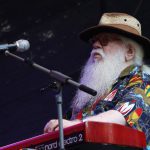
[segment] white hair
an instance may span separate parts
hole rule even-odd
[[[130,45],[134,46],[135,50],[135,57],[133,61],[134,64],[137,65],[142,66],[142,71],[143,71],[148,74],[150,74],[150,67],[148,65],[144,64],[143,57],[144,59],[144,50],[142,46],[138,43],[135,41],[131,39],[126,37],[120,36],[121,39],[125,45],[132,44]]]
[[[121,39],[125,45],[131,44],[135,49],[135,57],[133,61],[135,65],[140,65],[140,67],[143,63],[144,52],[143,48],[140,44],[133,40],[132,39],[121,36],[120,37]]]

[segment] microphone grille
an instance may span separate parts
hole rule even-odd
[[[17,50],[18,52],[22,52],[26,51],[30,48],[30,44],[28,40],[21,39],[21,40],[16,41],[15,43],[17,46]]]

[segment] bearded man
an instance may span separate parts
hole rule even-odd
[[[132,16],[122,13],[104,13],[102,16],[98,25],[87,29],[83,31],[80,35],[81,39],[91,44],[92,48],[91,54],[89,59],[86,64],[81,74],[80,83],[84,84],[96,90],[98,94],[94,97],[82,91],[78,90],[73,100],[72,106],[72,116],[70,120],[63,119],[63,128],[68,127],[79,123],[85,121],[107,122],[111,123],[115,123],[123,125],[126,125],[139,130],[145,132],[147,140],[147,144],[150,145],[150,74],[150,70],[145,64],[144,66],[143,58],[148,58],[150,54],[148,53],[150,46],[150,41],[145,37],[141,35],[141,26],[138,20]],[[45,132],[49,132],[53,131],[58,130],[58,119],[54,119],[49,121],[46,125],[44,129]],[[137,114],[135,119],[134,114]]]

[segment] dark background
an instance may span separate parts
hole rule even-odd
[[[12,43],[20,39],[25,39],[29,40],[31,47],[29,51],[22,53],[14,53],[22,57],[31,57],[37,63],[47,68],[57,70],[72,77],[74,80],[78,81],[80,71],[89,55],[90,50],[90,46],[81,41],[78,37],[79,32],[85,28],[97,24],[102,13],[105,12],[126,12],[138,18],[142,24],[143,35],[150,37],[150,33],[149,29],[150,23],[150,12],[149,8],[150,4],[150,0],[72,0],[15,0],[0,0],[0,44],[8,43]],[[18,141],[32,137],[43,133],[43,129],[47,121],[53,118],[57,118],[57,109],[54,94],[50,89],[46,92],[42,94],[39,89],[48,85],[51,80],[49,76],[39,71],[35,70],[20,62],[10,57],[0,55],[0,146],[6,145]],[[63,107],[64,113],[69,107],[72,98],[76,89],[66,84],[63,91]]]

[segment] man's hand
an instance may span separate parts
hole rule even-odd
[[[93,121],[100,122],[115,123],[119,124],[124,125],[126,124],[126,120],[125,119],[121,113],[115,110],[111,110],[104,112],[94,116],[91,116],[85,119],[84,121]],[[59,130],[58,120],[56,119],[52,119],[54,120],[50,120],[46,125],[44,129],[44,131],[45,133],[53,131]],[[80,120],[71,120],[73,121],[63,119],[63,128],[69,127],[80,123],[83,121]]]
[[[59,130],[59,128],[58,119],[54,119],[52,120],[51,120],[48,122],[44,128],[44,133],[46,133]],[[83,121],[80,120],[74,120],[70,121],[70,120],[63,119],[63,128],[69,127],[80,123]]]

